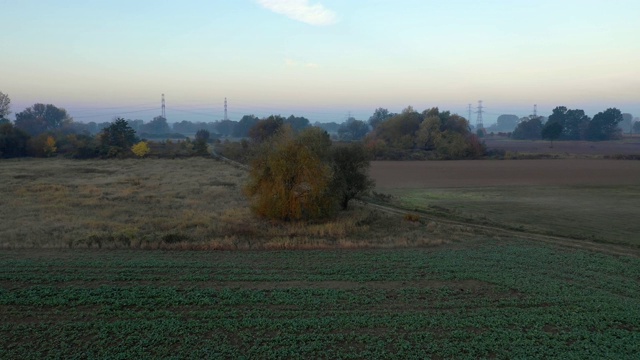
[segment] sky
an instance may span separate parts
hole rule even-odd
[[[224,99],[228,98],[228,117],[234,121],[249,113],[260,117],[272,114],[304,116],[313,121],[344,121],[349,115],[365,121],[379,106],[397,112],[410,105],[420,111],[434,106],[468,117],[468,104],[473,108],[471,123],[476,124],[478,100],[483,100],[485,125],[493,122],[501,114],[530,115],[536,103],[539,115],[548,115],[555,106],[583,109],[590,116],[611,106],[640,117],[640,0],[206,0],[156,1],[141,0],[0,0],[0,91],[11,96],[13,114],[37,103],[50,103],[66,109],[76,122],[109,121],[116,117],[149,120],[161,113],[161,94],[165,94],[167,121],[214,121],[224,118]]]

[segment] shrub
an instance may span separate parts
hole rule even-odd
[[[146,141],[141,141],[134,145],[133,145],[131,149],[134,154],[139,157],[145,157],[150,151],[150,149]]]
[[[47,136],[47,137],[44,143],[44,147],[43,149],[46,157],[47,156],[52,156],[56,153],[57,149],[56,144],[56,139],[51,136]]]

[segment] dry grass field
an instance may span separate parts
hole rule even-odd
[[[453,230],[442,227],[425,231],[422,225],[391,217],[380,212],[356,206],[331,221],[312,224],[290,223],[272,223],[254,218],[241,191],[246,175],[245,171],[211,159],[201,158],[188,158],[179,160],[157,159],[99,160],[82,161],[62,159],[28,159],[0,161],[0,242],[0,248],[45,248],[49,247],[94,248],[233,249],[414,246],[449,242],[471,234],[465,229]]]
[[[438,162],[372,162],[371,174],[377,181],[377,191],[393,195],[392,202],[408,209],[414,209],[459,220],[531,232],[604,242],[640,246],[640,223],[634,220],[640,217],[640,161],[573,159],[554,160],[468,161]]]

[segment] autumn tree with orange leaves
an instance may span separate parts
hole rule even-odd
[[[373,181],[363,181],[361,188],[346,187],[353,183],[344,181],[345,177],[356,176],[352,173],[344,173],[341,166],[337,166],[334,157],[335,152],[328,134],[322,129],[315,127],[308,128],[295,135],[289,126],[284,126],[274,135],[262,143],[260,149],[251,164],[249,182],[244,191],[252,202],[252,209],[258,215],[269,219],[289,221],[320,219],[332,216],[341,208],[346,208],[345,193],[350,199],[366,191],[373,185]],[[367,166],[357,168],[358,176],[368,177],[365,171]],[[339,152],[343,158],[344,152]]]

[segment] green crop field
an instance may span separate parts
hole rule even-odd
[[[215,252],[75,249],[63,250],[5,250],[0,253],[0,359],[87,358],[370,358],[492,358],[633,359],[640,353],[640,258],[622,257],[565,249],[522,241],[479,239],[470,242],[427,248],[401,249]]]

